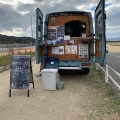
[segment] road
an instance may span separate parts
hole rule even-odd
[[[120,53],[110,53],[106,54],[106,61],[108,65],[114,69],[119,73],[120,73]]]

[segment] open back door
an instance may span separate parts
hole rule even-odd
[[[42,43],[43,29],[43,15],[39,8],[37,8],[36,11],[36,62],[37,64],[41,62],[42,60],[42,46],[40,46],[41,41]]]
[[[98,5],[95,11],[95,61],[101,65],[104,66],[106,65],[106,36],[105,31],[106,33],[105,28],[105,24],[106,26],[105,21],[106,17],[104,7],[105,9],[105,0],[101,0]]]

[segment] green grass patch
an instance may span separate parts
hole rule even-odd
[[[26,53],[18,53],[21,55],[31,55],[31,57],[35,56],[35,52],[28,52]]]
[[[120,42],[108,42],[106,43],[112,46],[120,46]]]
[[[105,78],[104,74],[101,74],[101,71],[98,70],[97,72],[95,68],[92,68],[91,71],[95,74],[93,75],[94,79],[92,81],[92,86],[99,92],[97,93],[101,95],[99,96],[102,100],[103,102],[104,100],[104,105],[107,107],[108,111],[108,113],[112,113],[112,112],[116,113],[120,115],[120,97],[117,93],[110,85],[111,84],[105,84]]]
[[[11,59],[11,55],[4,55],[6,56],[1,56],[0,59],[0,67],[6,66],[6,65],[10,64]]]
[[[3,67],[10,64],[11,60],[11,55],[3,55],[5,56],[0,56],[0,67]],[[35,52],[29,52],[27,53],[21,53],[18,55],[31,55],[31,57],[35,56]]]

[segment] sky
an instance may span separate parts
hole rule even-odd
[[[31,21],[32,19],[32,23],[33,37],[36,38],[36,8],[40,8],[45,18],[45,15],[52,12],[69,11],[87,11],[92,13],[93,18],[94,20],[94,11],[96,7],[100,0],[0,0],[0,34],[11,36],[21,36],[32,37],[31,26]],[[105,8],[106,13],[107,17],[106,24],[106,37],[109,38],[116,38],[120,37],[120,0],[105,0],[106,7]]]

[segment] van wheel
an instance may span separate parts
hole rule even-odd
[[[82,68],[82,70],[81,70],[83,74],[87,74],[91,71],[90,70],[89,68]]]

